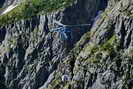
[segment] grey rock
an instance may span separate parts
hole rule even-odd
[[[14,23],[5,26],[0,28],[0,85],[0,89],[48,89],[50,85],[54,89],[66,89],[68,86],[68,89],[132,89],[132,85],[133,65],[132,57],[128,57],[128,55],[125,55],[133,45],[133,37],[132,33],[133,25],[132,20],[133,20],[130,16],[123,14],[123,10],[132,10],[132,0],[111,0],[107,1],[103,0],[75,0],[75,2],[70,6],[61,11],[54,12],[50,14],[46,15],[39,15],[28,19],[24,19]],[[60,39],[60,33],[56,32],[51,32],[51,29],[58,27],[54,23],[54,19],[64,24],[69,24],[69,25],[89,23],[92,26],[71,28],[72,29],[71,34],[73,38],[65,40]],[[89,54],[89,50],[91,51],[91,47],[89,49],[89,45],[93,43],[99,47],[110,39],[113,35],[116,35],[120,42],[120,47],[117,49],[121,50],[109,55],[106,51],[102,51],[99,49],[94,49],[94,53]],[[70,80],[62,83],[62,76],[67,74],[70,78]],[[102,10],[102,12],[97,19],[97,12]],[[97,55],[100,51],[100,57]],[[80,44],[76,44],[79,40]],[[88,51],[83,51],[88,49]]]

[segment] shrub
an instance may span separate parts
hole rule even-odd
[[[116,36],[114,34],[107,42],[101,45],[100,50],[102,51],[106,51],[110,53],[114,52],[114,46],[117,45],[117,42],[115,42],[116,40]]]

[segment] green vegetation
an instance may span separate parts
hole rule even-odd
[[[113,35],[108,41],[100,45],[92,44],[85,45],[87,46],[83,49],[84,51],[83,52],[87,57],[84,59],[79,59],[82,61],[87,61],[89,63],[99,63],[101,58],[102,58],[102,55],[110,55],[115,53],[116,52],[117,40],[115,35]]]
[[[61,79],[54,79],[54,81],[52,81],[52,82],[48,87],[48,89],[59,89],[61,87],[59,86],[61,83]]]
[[[131,10],[128,10],[128,7],[124,7],[119,10],[119,11],[121,14],[130,18],[133,18],[133,14]]]
[[[72,84],[68,83],[64,86],[64,89],[71,89],[71,85]]]
[[[99,49],[97,45],[93,44],[90,44],[85,48],[86,52],[90,52],[90,55],[95,55],[93,54],[97,52],[98,50],[99,52]]]
[[[121,13],[125,16],[129,16],[127,17],[133,18],[133,13],[127,10],[126,10]]]
[[[1,16],[0,17],[0,25],[2,25],[9,24],[22,19],[26,19],[36,15],[42,12],[46,14],[47,13],[58,10],[59,9],[61,9],[70,5],[73,1],[74,0],[28,0],[22,3],[11,11],[6,14],[5,14]]]
[[[110,14],[112,10],[111,9],[107,9],[101,14],[102,18],[109,18],[109,14]]]
[[[96,63],[94,64],[99,63],[99,60],[93,57],[94,58],[91,58],[87,59],[88,63]]]
[[[105,43],[101,45],[100,50],[103,51],[108,51],[110,53],[114,52],[114,47],[116,43],[115,40],[116,42],[116,36],[115,35],[113,36]]]

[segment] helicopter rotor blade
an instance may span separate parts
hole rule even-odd
[[[86,26],[90,26],[92,24],[83,24],[71,25],[65,25],[61,23],[58,21],[54,20],[54,23],[58,24],[59,26],[68,27],[79,27]]]

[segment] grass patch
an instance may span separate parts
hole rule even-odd
[[[114,34],[107,42],[101,45],[100,50],[102,51],[106,51],[110,53],[114,52],[114,46],[118,43],[114,41],[116,41],[116,36]]]
[[[81,59],[83,58],[79,59],[82,61],[87,61],[89,63],[99,63],[100,61],[101,58],[102,60],[102,56],[106,54],[110,55],[114,54],[117,50],[116,51],[117,47],[116,49],[118,42],[117,44],[117,39],[116,35],[113,35],[111,38],[104,43],[100,45],[93,44],[89,44],[85,47],[84,48],[83,54],[87,55],[83,57],[85,58]]]
[[[94,57],[87,59],[87,62],[90,63],[96,63],[94,64],[101,62],[99,60]]]

